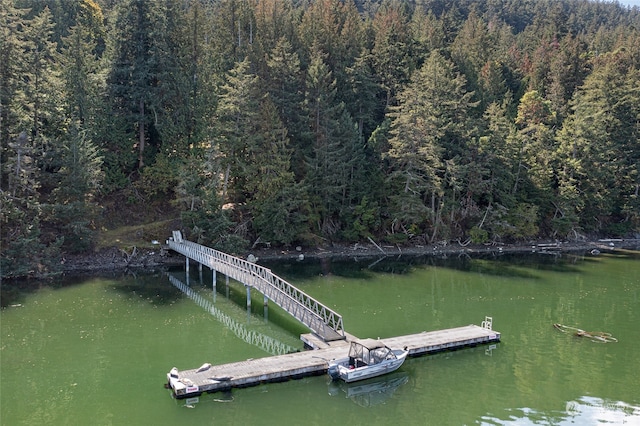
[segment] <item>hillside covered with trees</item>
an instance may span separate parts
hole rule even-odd
[[[190,239],[228,252],[239,252],[258,241],[276,247],[362,241],[371,238],[391,244],[424,244],[442,241],[509,242],[540,238],[579,240],[591,236],[623,237],[640,233],[640,11],[609,2],[578,0],[343,0],[0,0],[0,137],[1,263],[3,277],[55,273],[61,255],[93,249],[109,203],[121,203],[110,211],[128,224],[130,210],[167,206]]]

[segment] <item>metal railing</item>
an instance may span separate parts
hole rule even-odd
[[[172,239],[167,241],[169,248],[195,261],[246,285],[254,288],[312,330],[326,341],[344,339],[345,335],[342,316],[332,310],[286,281],[274,274],[267,268],[196,243],[188,241],[183,239],[180,231],[174,231]]]
[[[485,315],[485,320],[481,322],[481,327],[490,330],[492,330],[492,317],[486,316]]]

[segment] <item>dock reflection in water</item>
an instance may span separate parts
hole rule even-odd
[[[337,396],[343,391],[347,397],[357,404],[364,407],[368,407],[380,404],[391,398],[397,389],[404,384],[408,382],[408,373],[404,372],[398,372],[379,377],[370,379],[354,383],[348,383],[341,381],[334,380],[329,383],[329,395],[333,396]]]

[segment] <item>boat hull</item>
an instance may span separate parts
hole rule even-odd
[[[367,365],[355,368],[349,365],[349,358],[344,358],[333,361],[329,365],[328,374],[334,379],[340,379],[348,383],[376,377],[396,371],[403,363],[407,355],[407,351],[398,350],[394,350],[396,357],[395,359],[387,360],[374,365]]]

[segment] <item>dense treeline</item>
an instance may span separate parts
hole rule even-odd
[[[190,238],[232,253],[257,241],[278,245],[357,241],[371,237],[387,243],[453,241],[481,243],[544,237],[578,239],[590,235],[625,236],[640,230],[640,11],[613,3],[582,0],[417,0],[411,1],[263,0],[0,0],[0,137],[3,277],[53,272],[61,253],[92,248],[101,201],[117,192],[135,204],[168,199],[182,212],[183,226]]]

